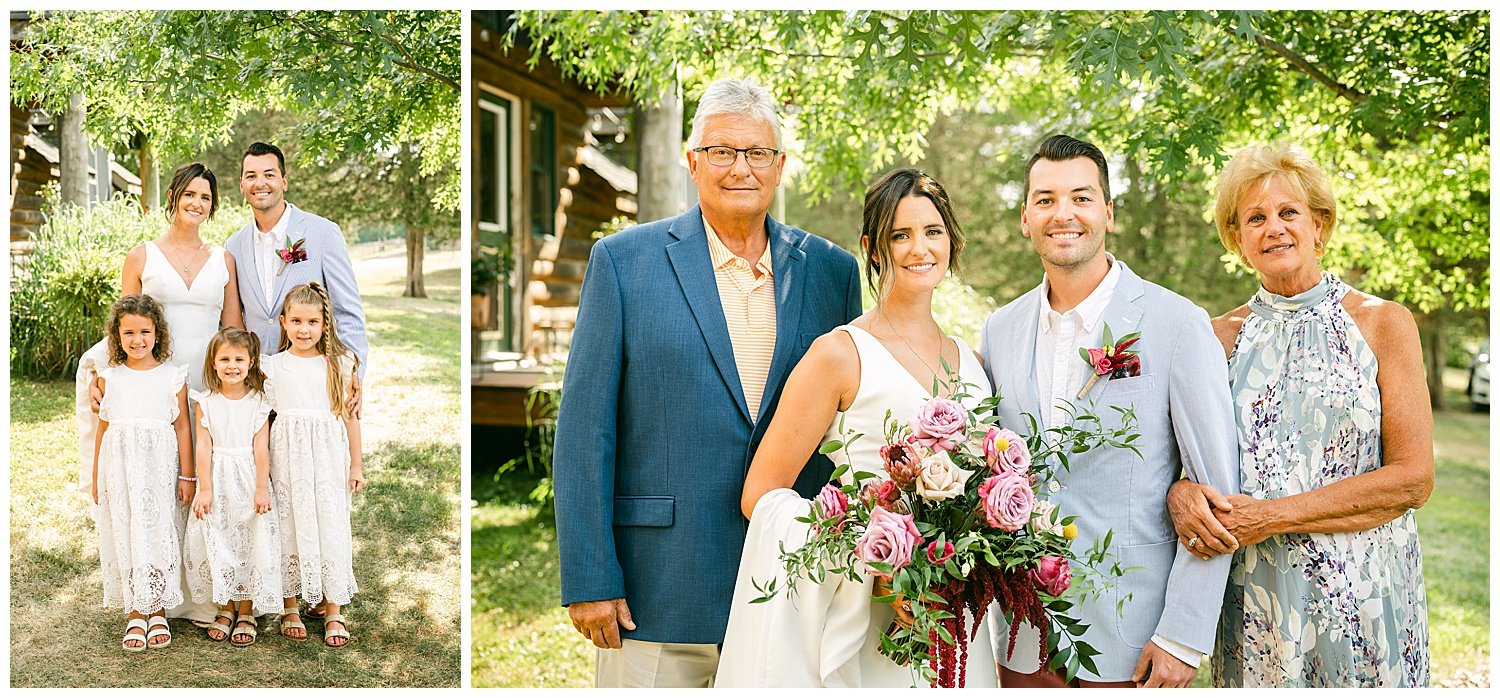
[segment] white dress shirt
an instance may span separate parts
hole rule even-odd
[[[259,262],[260,282],[264,297],[269,300],[273,298],[275,282],[281,268],[282,260],[276,253],[277,249],[284,248],[287,235],[287,230],[293,207],[288,201],[281,216],[269,231],[260,230],[258,223],[254,237],[254,248]]]
[[[1102,317],[1111,300],[1120,276],[1120,268],[1109,254],[1110,270],[1085,300],[1063,314],[1053,310],[1048,299],[1049,283],[1045,275],[1042,284],[1042,303],[1040,307],[1035,366],[1038,395],[1042,402],[1041,416],[1044,431],[1068,421],[1068,414],[1062,405],[1078,402],[1077,395],[1093,373],[1092,367],[1080,357],[1078,348],[1102,348]],[[1154,633],[1151,641],[1175,657],[1195,668],[1201,664],[1204,653]],[[1111,328],[1115,337],[1119,338],[1118,328]]]

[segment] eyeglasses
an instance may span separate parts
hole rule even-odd
[[[733,148],[725,146],[707,146],[692,149],[692,152],[706,153],[709,164],[719,167],[733,166],[740,153],[744,153],[747,164],[752,168],[762,169],[770,166],[781,151],[770,148]]]

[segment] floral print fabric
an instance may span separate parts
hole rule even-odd
[[[1427,686],[1429,679],[1428,630],[1421,555],[1413,511],[1373,529],[1350,533],[1297,533],[1274,536],[1235,552],[1213,662],[1214,683],[1221,686],[1319,687],[1324,686]],[[1231,392],[1235,400],[1244,494],[1270,500],[1309,491],[1382,467],[1381,408],[1375,356],[1341,302],[1351,288],[1327,272],[1312,290],[1287,299],[1262,289],[1255,295],[1229,361]]]

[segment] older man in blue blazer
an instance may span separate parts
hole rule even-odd
[[[1126,573],[1111,592],[1073,610],[1088,628],[1081,639],[1102,653],[1095,659],[1097,672],[1083,668],[1073,686],[1189,686],[1204,655],[1211,651],[1229,566],[1225,556],[1204,560],[1179,547],[1166,505],[1167,488],[1182,475],[1225,491],[1239,491],[1237,442],[1225,360],[1206,313],[1186,299],[1140,277],[1105,251],[1105,235],[1114,229],[1106,159],[1096,146],[1062,135],[1049,137],[1028,164],[1021,227],[1040,255],[1045,274],[1040,286],[994,313],[985,326],[980,350],[997,393],[1003,396],[999,412],[1004,424],[1024,424],[1022,412],[1038,416],[1044,429],[1059,426],[1069,418],[1065,405],[1087,406],[1109,427],[1118,426],[1122,414],[1113,407],[1133,408],[1138,421],[1140,457],[1128,450],[1106,448],[1071,456],[1069,469],[1058,468],[1042,492],[1080,527],[1075,548],[1085,550],[1112,530],[1113,549]],[[1087,383],[1093,368],[1080,357],[1079,348],[1101,348],[1106,325],[1114,338],[1139,331],[1140,374]],[[1037,630],[1027,624],[1012,656],[1000,656],[1001,684],[1007,687],[1063,686],[1062,672],[1048,672],[1038,656]],[[1002,613],[992,613],[996,648],[1007,648],[1010,628]]]
[[[603,239],[594,246],[586,273],[562,394],[554,450],[555,506],[562,577],[562,599],[576,628],[599,648],[596,682],[603,687],[703,687],[712,684],[747,526],[738,502],[752,453],[772,417],[784,379],[815,338],[861,314],[859,279],[854,257],[830,243],[767,215],[784,164],[778,115],[767,91],[747,81],[728,79],[711,84],[701,99],[688,143],[688,164],[701,203],[679,216],[641,225]],[[832,466],[819,455],[805,469],[797,490],[810,497],[827,480]]]
[[[287,179],[284,155],[276,146],[258,142],[251,145],[242,158],[241,190],[255,217],[226,241],[226,248],[235,259],[238,270],[239,296],[242,300],[246,329],[258,335],[264,354],[276,353],[280,330],[278,318],[287,290],[315,280],[328,289],[339,339],[359,356],[361,377],[368,363],[368,346],[362,302],[344,237],[337,225],[324,218],[298,208],[286,201]],[[276,253],[301,240],[306,259],[286,264]]]

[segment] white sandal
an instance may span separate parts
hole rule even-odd
[[[235,614],[228,609],[220,608],[216,614],[214,622],[208,626],[207,630],[211,631],[216,630],[222,634],[221,637],[215,638],[210,634],[207,635],[208,639],[215,642],[221,642],[229,639],[231,626],[219,620],[228,620],[231,623],[235,622]]]
[[[235,626],[229,635],[229,643],[235,647],[247,647],[255,644],[257,633],[257,623],[256,618],[252,615],[240,615],[235,621]],[[233,637],[248,635],[251,640],[244,642],[236,642]],[[241,627],[240,623],[249,623],[248,627]]]
[[[151,616],[148,620],[149,630],[146,637],[146,647],[158,649],[170,646],[172,642],[172,636],[169,625],[165,616]],[[153,644],[150,639],[160,636],[164,636],[168,639],[162,643]]]
[[[324,641],[326,646],[334,648],[340,648],[345,647],[353,641],[347,629],[347,624],[341,613],[324,616]],[[341,637],[345,639],[344,643],[336,645],[329,642],[331,639]],[[328,626],[329,623],[339,623],[345,627],[335,629]]]
[[[126,631],[121,643],[122,650],[128,653],[137,653],[144,652],[147,648],[147,643],[148,637],[147,632],[148,628],[146,620],[142,618],[130,618],[127,623]],[[140,647],[133,647],[125,643],[133,640],[141,643]],[[142,633],[136,634],[130,632],[138,628]]]
[[[284,608],[279,622],[280,628],[280,634],[290,640],[298,642],[302,642],[308,640],[308,633],[305,624],[301,621],[302,613],[297,606]],[[299,629],[303,632],[301,637],[293,636],[286,633],[287,629]],[[289,615],[297,616],[297,620],[286,620]]]

